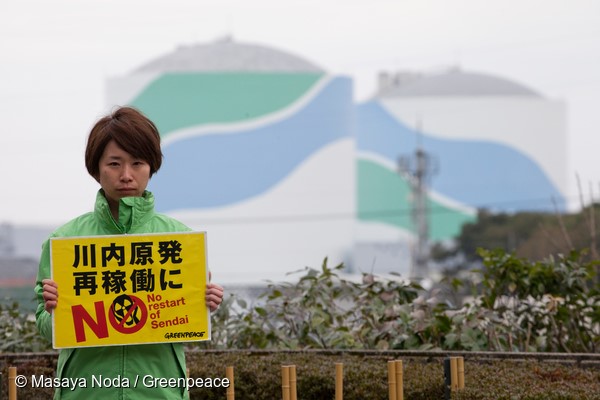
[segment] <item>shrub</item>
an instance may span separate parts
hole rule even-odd
[[[575,252],[566,257],[551,258],[540,262],[530,262],[500,251],[480,250],[486,268],[472,272],[480,283],[472,286],[474,295],[462,305],[453,306],[443,297],[440,288],[427,292],[418,285],[396,276],[386,279],[364,274],[360,283],[343,277],[343,264],[330,269],[325,259],[320,271],[307,267],[297,282],[271,283],[255,305],[251,307],[244,301],[230,294],[213,319],[213,341],[198,346],[206,348],[275,349],[373,349],[503,351],[600,352],[600,294],[594,282],[594,263],[579,263],[579,254]],[[467,287],[471,282],[466,280],[459,284]]]
[[[480,250],[484,265],[482,270],[472,272],[478,283],[465,279],[455,287],[471,286],[474,295],[462,304],[452,305],[440,287],[429,291],[396,275],[385,279],[367,274],[357,279],[343,276],[343,264],[330,269],[325,258],[320,270],[305,268],[296,282],[270,283],[253,306],[235,295],[228,295],[217,313],[212,316],[212,341],[193,345],[189,348],[237,349],[357,349],[450,350],[469,351],[600,352],[600,290],[594,280],[594,263],[579,262],[580,254],[575,252],[538,262],[530,262],[501,251]],[[0,350],[7,352],[48,350],[50,346],[36,331],[33,314],[20,314],[17,303],[9,307],[0,307]]]
[[[595,263],[579,263],[581,253],[573,252],[567,256],[550,257],[540,262],[530,262],[500,251],[479,250],[486,268],[482,272],[484,289],[480,297],[481,307],[493,312],[494,324],[490,324],[487,330],[489,335],[493,338],[497,350],[517,351],[572,352],[600,352],[600,293],[594,281]]]
[[[0,353],[5,352],[45,351],[51,348],[51,344],[38,334],[35,322],[35,315],[32,313],[23,313],[20,309],[18,303],[14,302],[12,304],[4,306],[0,303]]]
[[[445,392],[443,372],[443,353],[432,353],[424,358],[396,352],[291,351],[191,351],[186,354],[191,378],[224,378],[226,366],[234,366],[235,397],[239,400],[257,400],[281,398],[281,366],[294,364],[297,370],[297,393],[299,399],[333,399],[335,388],[335,363],[344,363],[344,400],[378,400],[387,398],[388,389],[387,374],[387,361],[394,359],[403,359],[404,371],[404,398],[414,400],[443,399]],[[581,400],[600,400],[600,369],[586,369],[571,365],[564,365],[554,361],[530,361],[478,359],[473,354],[465,358],[465,389],[452,393],[452,399],[471,400],[560,400],[564,399]],[[28,376],[35,374],[51,375],[57,355],[48,353],[18,365],[18,373]],[[193,388],[190,392],[191,399],[217,400],[225,398],[225,388]],[[52,398],[52,390],[26,387],[17,391],[19,399],[43,400]],[[7,370],[4,365],[0,370],[5,378]],[[6,378],[1,392],[6,393]]]

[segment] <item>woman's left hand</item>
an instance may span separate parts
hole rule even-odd
[[[224,289],[220,285],[212,283],[208,283],[206,289],[206,298],[205,296],[206,303],[210,310],[212,312],[216,311],[222,302],[224,293]],[[209,282],[211,281],[212,275],[209,270]]]

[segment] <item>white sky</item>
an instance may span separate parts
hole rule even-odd
[[[357,101],[365,100],[374,93],[377,74],[380,70],[416,69],[430,71],[457,65],[466,71],[493,74],[522,83],[550,98],[565,100],[568,110],[568,150],[570,191],[567,195],[574,205],[580,204],[575,175],[579,174],[587,200],[591,189],[600,197],[600,165],[596,156],[600,148],[600,0],[588,0],[247,0],[211,1],[189,0],[0,0],[0,223],[56,225],[91,209],[97,185],[87,174],[83,161],[85,138],[92,124],[105,110],[104,88],[107,77],[126,75],[143,63],[172,51],[179,45],[209,42],[229,34],[237,41],[269,46],[304,57],[332,73],[353,76]]]

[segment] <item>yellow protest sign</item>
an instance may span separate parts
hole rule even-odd
[[[53,238],[50,243],[52,278],[58,285],[59,301],[53,313],[53,348],[60,348],[150,343],[210,340],[210,313],[205,302],[205,295],[207,279],[206,254],[206,237],[204,232],[186,232],[137,235],[120,235],[85,237]]]

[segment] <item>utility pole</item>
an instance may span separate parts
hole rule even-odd
[[[432,157],[422,149],[421,145],[419,144],[414,154],[399,157],[399,171],[402,176],[406,178],[411,187],[412,201],[411,215],[416,236],[416,242],[413,247],[413,257],[411,271],[411,278],[422,279],[428,276],[429,253],[429,227],[427,201],[427,187],[426,183],[428,179],[435,171],[435,166]]]

